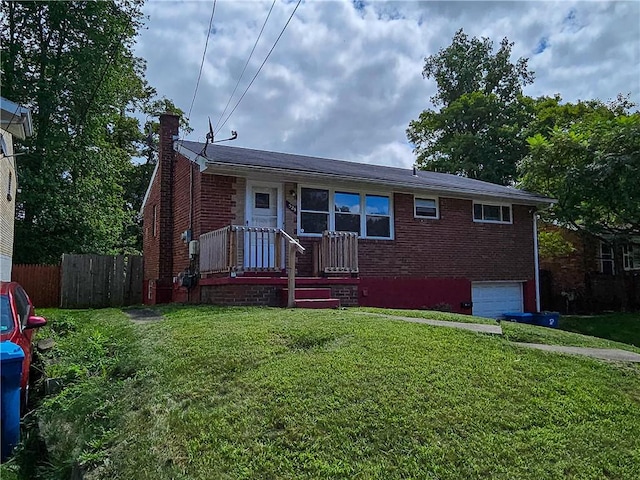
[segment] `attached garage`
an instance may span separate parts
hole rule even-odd
[[[523,312],[523,290],[521,282],[492,282],[488,283],[472,283],[472,300],[473,304],[472,311],[473,315],[488,318],[497,318],[507,312]]]

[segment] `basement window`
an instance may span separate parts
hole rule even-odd
[[[502,204],[474,203],[473,206],[473,218],[475,222],[500,223],[512,223],[511,206]]]

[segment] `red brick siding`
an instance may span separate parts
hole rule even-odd
[[[197,199],[195,189],[191,190],[191,184],[190,169],[194,180],[199,174],[198,166],[191,162],[181,155],[176,155],[174,170],[174,197],[172,213],[173,217],[173,233],[172,237],[173,245],[173,262],[172,277],[174,277],[189,267],[188,245],[181,238],[182,233],[194,227],[190,223],[190,209],[193,213],[192,223],[194,224]],[[190,206],[193,202],[193,208]]]
[[[358,240],[360,277],[397,277],[464,278],[472,281],[505,280],[528,280],[534,278],[533,224],[529,207],[517,205],[513,207],[514,224],[477,223],[472,220],[472,201],[449,198],[440,198],[440,219],[429,220],[413,218],[413,195],[395,193],[394,198],[395,240]],[[301,237],[301,242],[308,252],[298,258],[298,270],[303,275],[311,275],[313,264],[313,244],[320,242],[318,238]]]
[[[220,305],[273,306],[280,306],[280,293],[281,287],[276,285],[269,285],[238,284],[234,285],[204,285],[200,287],[201,295],[201,302]]]
[[[358,285],[331,285],[331,298],[336,298],[340,300],[340,305],[344,307],[354,307],[359,305],[359,290]]]
[[[172,239],[173,225],[172,205],[173,201],[173,182],[174,164],[173,136],[178,134],[178,117],[170,114],[165,114],[160,117],[159,165],[147,198],[143,212],[144,287],[143,298],[145,303],[157,303],[171,300],[171,290],[173,263],[173,243]],[[153,235],[153,215],[154,205],[156,209],[156,236]]]
[[[527,207],[515,205],[513,209],[514,224],[494,224],[473,222],[472,201],[440,197],[440,220],[414,219],[412,195],[395,193],[394,197],[395,225],[395,241],[371,240],[360,240],[359,245],[359,264],[361,277],[397,276],[402,277],[432,277],[465,278],[472,281],[489,280],[524,280],[533,278],[534,272],[533,233],[532,217]]]
[[[236,219],[235,210],[236,204],[236,177],[207,174],[203,174],[201,178],[201,190],[200,197],[202,203],[200,217],[201,233],[212,231],[234,223]],[[244,192],[237,192],[239,194],[244,194]]]
[[[540,224],[539,227],[541,231],[558,231],[564,239],[572,245],[575,250],[568,255],[552,258],[540,258],[540,269],[551,272],[555,293],[559,294],[563,291],[580,291],[584,289],[586,275],[591,272],[599,271],[598,253],[599,243],[597,239],[591,238],[590,241],[577,233],[563,228],[559,228],[552,225]]]

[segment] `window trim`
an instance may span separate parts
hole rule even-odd
[[[504,225],[513,224],[513,204],[509,203],[490,202],[478,201],[474,200],[472,203],[472,218],[474,223],[504,224]],[[496,220],[475,219],[475,206],[478,205],[495,206],[500,207],[501,216],[502,218],[502,207],[508,207],[510,214],[510,221]],[[484,217],[484,211],[483,214]]]
[[[435,196],[431,196],[419,195],[414,194],[413,197],[414,197],[413,208],[414,218],[419,219],[423,219],[436,220],[440,219],[439,197]],[[429,216],[417,215],[416,200],[431,200],[435,201],[436,212],[435,216]]]
[[[636,259],[640,258],[639,251],[640,253],[640,244],[632,242],[627,243],[623,244],[622,253],[622,263],[624,271],[635,271],[640,270],[640,261],[636,263]],[[628,266],[624,264],[626,259]],[[630,265],[633,264],[633,266]]]
[[[611,264],[611,275],[615,275],[614,250],[612,246],[608,244],[603,241],[600,242],[598,260],[599,258],[600,273],[605,273],[604,264],[606,262]],[[608,250],[607,255],[611,256],[609,258],[605,258],[605,253],[602,249],[606,247]]]
[[[297,225],[297,236],[300,237],[318,238],[322,237],[322,233],[311,233],[301,232],[301,213],[302,215],[301,201],[302,195],[301,190],[305,188],[325,190],[329,193],[328,231],[335,231],[335,192],[359,194],[360,200],[360,230],[359,239],[368,240],[378,240],[389,241],[395,239],[395,230],[394,195],[392,191],[386,191],[354,188],[350,187],[330,187],[321,184],[305,183],[297,183],[297,213],[296,217]],[[375,215],[389,218],[390,237],[366,236],[366,200],[366,195],[385,197],[389,199],[389,215]],[[327,213],[325,212],[315,212],[316,213]],[[304,211],[314,213],[314,211],[308,211]]]

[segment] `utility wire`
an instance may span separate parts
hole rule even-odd
[[[190,119],[193,107],[196,97],[199,86],[200,81],[204,63],[209,41],[211,29],[215,11],[216,5],[216,0],[214,0],[206,39],[200,67],[194,92],[191,104],[188,112],[187,119]]]
[[[243,76],[255,50],[257,45],[276,2],[276,0],[274,0],[271,6],[256,40],[245,64],[234,88],[232,93],[227,102],[222,113],[219,118],[215,126],[214,130],[217,129],[219,124],[227,110],[232,99],[236,92],[240,82]]]
[[[268,59],[275,48],[294,15],[302,0],[298,0],[298,1],[290,16],[276,40],[274,44],[268,53],[258,70],[232,110],[229,114],[216,133],[218,133],[224,126],[230,118],[250,88]]]

